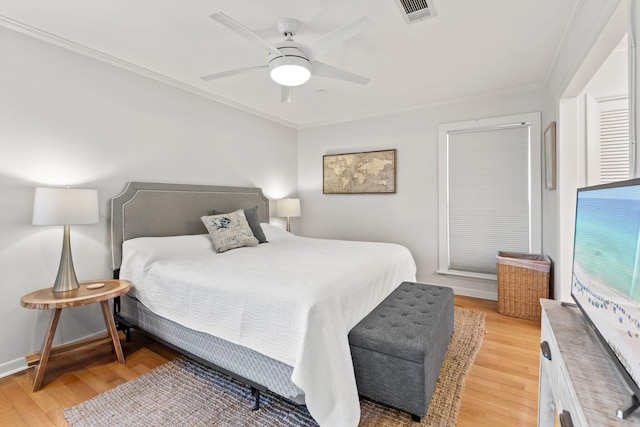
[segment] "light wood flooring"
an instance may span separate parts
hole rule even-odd
[[[456,296],[455,306],[483,311],[486,315],[486,333],[480,350],[467,380],[457,425],[478,427],[485,426],[536,426],[537,406],[540,324],[536,322],[504,316],[497,313],[497,302]],[[0,426],[66,426],[63,409],[77,404],[142,374],[176,357],[178,353],[141,335],[136,335],[136,339],[130,343],[122,343],[127,362],[122,365],[118,363],[108,347],[97,349],[63,358],[50,360],[41,391],[31,393],[33,369],[0,379]]]

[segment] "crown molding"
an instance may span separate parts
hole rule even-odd
[[[72,41],[2,15],[0,15],[0,26],[32,37],[37,39],[94,59],[174,87],[211,100],[291,128],[297,129],[297,125],[280,118],[246,106],[226,98],[217,95],[162,74],[156,72],[84,45]]]
[[[513,95],[529,93],[544,90],[545,85],[541,83],[539,84],[529,85],[510,89],[502,90],[476,95],[454,98],[426,103],[415,104],[410,106],[378,111],[335,119],[298,125],[296,129],[300,130],[346,123],[371,119],[386,116],[391,116],[397,114],[403,114],[416,111],[451,105],[482,101],[494,98]]]
[[[405,113],[443,106],[477,101],[514,94],[533,92],[544,88],[545,84],[537,84],[513,89],[497,91],[483,94],[426,103],[415,104],[410,106],[372,112],[315,122],[303,123],[294,123],[263,112],[180,81],[100,51],[53,34],[7,17],[0,14],[0,26],[32,37],[108,64],[154,80],[236,109],[288,127],[298,131],[313,128],[340,124]]]

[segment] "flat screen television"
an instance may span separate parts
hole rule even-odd
[[[640,178],[578,189],[577,196],[571,295],[604,344],[607,351],[629,385],[632,393],[632,404],[618,413],[619,418],[634,410],[640,398]]]

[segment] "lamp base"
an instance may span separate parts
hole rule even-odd
[[[55,292],[65,292],[72,291],[79,288],[79,286],[75,272],[72,259],[70,243],[70,225],[64,225],[64,232],[62,252],[57,276],[52,291]]]

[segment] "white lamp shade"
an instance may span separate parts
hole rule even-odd
[[[99,222],[98,196],[97,190],[87,189],[53,188],[36,188],[35,193],[32,224],[37,225],[58,225],[81,224],[93,224]]]
[[[269,64],[271,78],[277,83],[286,86],[297,86],[303,84],[308,81],[311,75],[311,66],[308,60],[294,56],[284,56],[272,60]]]
[[[300,199],[291,199],[282,199],[277,201],[276,210],[276,217],[298,217],[301,215],[300,204]]]

